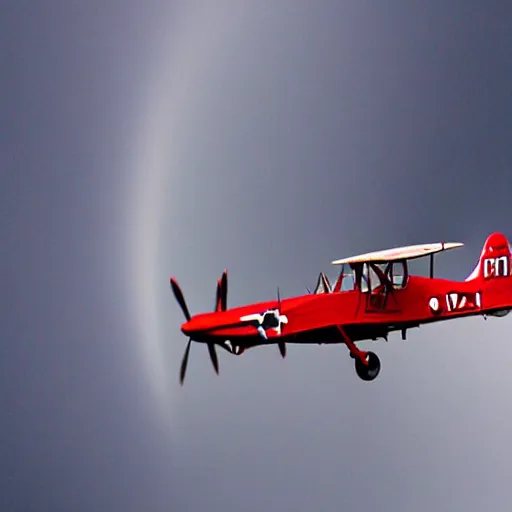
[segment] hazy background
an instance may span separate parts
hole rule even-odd
[[[168,286],[169,275],[177,276],[193,313],[213,309],[216,281],[225,267],[229,269],[229,306],[273,298],[278,286],[285,297],[300,294],[314,285],[320,269],[335,277],[332,259],[398,245],[442,241],[464,241],[467,246],[437,259],[437,273],[462,280],[471,272],[487,234],[498,229],[511,237],[512,133],[512,8],[505,2],[313,2],[299,1],[137,2],[133,1],[31,2],[20,0],[0,3],[0,170],[1,255],[0,388],[2,406],[0,500],[5,511],[369,510],[403,511],[508,510],[512,427],[511,319],[473,319],[411,331],[405,343],[397,336],[375,346],[383,365],[379,378],[370,384],[359,381],[345,347],[289,347],[285,362],[273,348],[258,348],[238,358],[220,352],[220,378],[214,375],[205,346],[193,345],[185,388],[178,387],[179,364],[187,340],[178,330],[183,318]]]

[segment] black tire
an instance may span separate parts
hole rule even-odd
[[[359,358],[355,358],[355,367],[357,375],[364,381],[372,381],[379,375],[381,366],[380,359],[374,352],[368,351],[367,354],[368,361],[368,365],[363,364]]]

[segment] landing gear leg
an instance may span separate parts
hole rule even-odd
[[[378,375],[381,367],[380,360],[376,354],[370,351],[367,352],[359,350],[353,341],[349,337],[341,326],[337,327],[346,345],[350,352],[350,356],[355,359],[355,369],[358,376],[365,381],[373,381]]]

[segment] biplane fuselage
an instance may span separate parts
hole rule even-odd
[[[278,344],[284,358],[285,344],[292,343],[324,344],[345,343],[354,359],[359,376],[365,380],[373,380],[381,369],[376,354],[360,351],[354,342],[370,339],[387,339],[389,332],[400,331],[405,340],[407,330],[424,324],[474,315],[505,316],[512,308],[512,264],[509,243],[502,233],[494,233],[487,238],[475,270],[466,280],[461,282],[433,277],[433,254],[463,245],[458,243],[415,246],[362,255],[332,262],[341,265],[340,275],[332,287],[324,273],[320,273],[315,291],[301,296],[226,309],[226,297],[227,275],[219,281],[216,311],[195,315],[182,325],[182,331],[193,340],[221,347],[230,352],[239,355],[248,348],[264,345]],[[431,277],[409,275],[408,260],[428,255],[431,259]],[[368,353],[373,357],[373,364],[379,366],[371,375],[367,375]]]

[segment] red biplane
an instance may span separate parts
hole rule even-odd
[[[390,332],[399,331],[405,341],[407,329],[433,322],[474,315],[505,317],[512,308],[511,248],[506,237],[500,233],[493,233],[486,240],[476,267],[466,280],[461,282],[437,278],[433,274],[434,255],[439,252],[461,247],[463,243],[441,243],[418,245],[370,253],[333,261],[342,268],[333,287],[326,275],[321,271],[314,292],[292,298],[280,299],[278,289],[277,300],[227,309],[227,271],[218,282],[215,311],[191,317],[180,288],[175,279],[171,277],[170,284],[187,320],[181,327],[183,333],[190,338],[181,364],[180,380],[183,384],[192,340],[206,344],[215,370],[219,372],[216,345],[235,355],[240,355],[249,348],[264,345],[277,345],[283,358],[286,354],[286,344],[345,344],[355,362],[356,374],[365,381],[373,381],[380,372],[380,360],[374,352],[359,349],[356,343],[365,340],[387,339]],[[408,260],[430,256],[430,276],[409,275]]]

